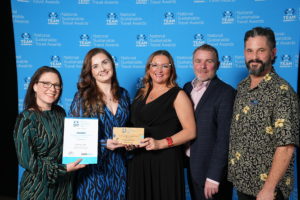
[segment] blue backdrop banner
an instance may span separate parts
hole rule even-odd
[[[44,65],[55,67],[61,72],[64,83],[64,89],[60,104],[68,111],[75,92],[84,56],[91,48],[98,47],[105,48],[112,54],[117,67],[117,74],[120,85],[128,90],[132,99],[140,83],[140,80],[144,73],[146,60],[153,51],[160,49],[166,49],[173,55],[178,75],[178,82],[180,86],[193,79],[192,58],[192,53],[195,48],[205,43],[211,44],[218,49],[221,63],[218,75],[221,79],[236,88],[238,82],[247,76],[243,53],[243,39],[245,31],[257,26],[271,27],[275,31],[278,49],[275,70],[297,90],[297,78],[299,62],[300,0],[156,0],[36,0],[11,0],[12,6],[18,80],[19,110],[23,111],[23,100],[33,72],[38,68]],[[297,181],[290,199],[298,200]],[[23,172],[20,168],[20,177]],[[187,191],[188,200],[190,198]],[[237,199],[236,194],[233,199]]]

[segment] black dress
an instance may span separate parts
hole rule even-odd
[[[146,151],[144,148],[134,150],[134,156],[128,163],[128,200],[184,200],[185,198],[183,163],[183,150],[182,145],[161,150]],[[173,104],[180,90],[178,87],[174,87],[153,101],[146,104],[145,102],[147,98],[135,100],[132,105],[132,112],[131,121],[134,127],[145,127],[145,137],[151,137],[155,139],[162,139],[175,134],[182,129],[180,122],[178,118]]]

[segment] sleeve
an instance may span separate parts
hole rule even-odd
[[[34,118],[29,118],[22,113],[17,119],[15,126],[14,133],[13,135],[15,144],[18,161],[21,166],[25,169],[31,173],[36,175],[37,177],[41,179],[46,176],[49,184],[53,184],[58,181],[58,177],[67,174],[66,166],[58,163],[56,158],[47,157],[43,157],[39,156],[38,151],[38,146],[40,146],[40,140],[38,140],[38,130],[39,130],[37,122]]]
[[[273,110],[274,116],[273,120],[274,122],[273,126],[274,128],[274,134],[276,138],[276,142],[277,146],[282,146],[290,144],[295,144],[293,145],[299,146],[299,120],[300,122],[299,115],[299,100],[296,94],[289,85],[287,88],[286,85],[281,85],[278,93],[279,95],[276,100],[276,103]]]
[[[207,178],[219,182],[223,179],[226,174],[226,170],[228,161],[229,141],[230,128],[232,116],[233,107],[236,91],[232,88],[228,88],[227,90],[223,90],[223,92],[220,96],[222,97],[219,104],[217,109],[216,120],[217,125],[216,136],[216,140],[214,146],[212,150],[211,160],[209,161],[209,165],[207,174]]]

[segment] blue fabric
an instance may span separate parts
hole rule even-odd
[[[125,169],[126,152],[124,148],[120,148],[113,151],[106,148],[106,145],[100,144],[104,141],[112,138],[112,127],[125,127],[129,117],[130,101],[128,93],[125,89],[121,88],[121,96],[119,100],[119,104],[115,115],[113,115],[107,107],[104,107],[104,113],[99,116],[99,133],[98,137],[99,141],[98,148],[98,164],[88,166],[78,171],[76,178],[76,198],[83,200],[85,199],[118,200],[126,199],[126,167]],[[76,94],[71,106],[70,113],[75,109],[80,109],[82,111],[73,113],[83,113],[80,100]]]

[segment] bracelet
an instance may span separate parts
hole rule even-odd
[[[168,143],[168,147],[172,147],[174,145],[173,142],[172,138],[170,137],[166,137],[167,143]]]

